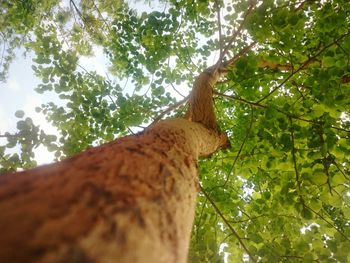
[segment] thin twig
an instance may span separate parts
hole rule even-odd
[[[350,181],[350,178],[346,175],[344,171],[342,171],[338,164],[334,159],[332,162],[336,167],[340,173],[344,176],[344,178]]]
[[[7,44],[7,42],[4,37],[5,36],[1,36],[3,37],[3,48],[1,57],[0,64],[1,66],[3,63],[4,57]]]
[[[252,105],[251,108],[251,118],[249,126],[246,132],[246,136],[244,138],[243,142],[241,144],[237,154],[235,157],[234,161],[232,165],[229,173],[228,173],[225,181],[223,187],[225,187],[233,170],[234,170],[235,165],[239,157],[246,142],[249,136],[253,125],[254,115],[254,111]]]
[[[129,74],[122,89],[122,91],[124,91],[128,83],[129,79]]]
[[[181,39],[182,43],[184,46],[183,50],[184,49],[185,50],[188,61],[192,64],[193,67],[197,69],[199,67],[195,64],[197,63],[194,63],[187,48],[185,47],[187,46],[186,43],[185,44],[182,38]]]
[[[325,222],[333,228],[341,235],[347,240],[350,241],[350,239],[341,231],[334,225],[325,218],[319,213],[315,211],[311,208],[304,204],[303,203],[304,207],[305,207],[318,216]]]
[[[165,115],[173,110],[177,108],[183,104],[188,100],[189,96],[189,95],[187,96],[182,100],[170,106],[159,115],[155,118],[151,125],[155,124],[157,122]]]
[[[245,47],[241,50],[232,58],[225,62],[224,62],[222,66],[226,69],[230,66],[232,65],[240,58],[248,52],[255,46],[257,42],[252,42],[251,44]]]
[[[70,4],[72,4],[75,10],[78,14],[79,16],[82,20],[83,22],[85,19],[82,14],[78,7],[76,5],[74,1],[72,0],[70,0]]]
[[[263,108],[267,109],[268,107],[267,106],[260,103],[256,102],[249,101],[240,97],[233,95],[229,95],[222,93],[216,92],[218,91],[213,91],[213,94],[219,96],[227,98],[243,103],[257,107]],[[293,115],[286,112],[278,108],[274,108],[277,109],[275,110],[285,115],[290,118],[306,122],[311,123],[315,125],[321,125],[321,124],[314,120],[311,120],[303,118],[302,117]],[[331,126],[330,128],[344,132],[350,133],[350,130],[345,129],[340,127],[335,126]]]
[[[276,214],[270,215],[266,214],[262,214],[254,217],[251,217],[247,219],[235,221],[230,221],[228,222],[236,224],[240,223],[244,223],[250,221],[252,221],[258,219],[262,217],[285,217],[297,220],[299,220],[301,219],[297,217],[292,215],[284,214]]]
[[[90,1],[92,2],[100,17],[102,21],[109,31],[111,32],[112,30],[110,26],[111,25],[108,25],[102,14],[96,4],[94,0]]]
[[[184,67],[190,72],[192,72],[192,70],[186,65],[188,64],[184,62],[179,54],[177,54],[177,56]]]
[[[317,57],[324,52],[324,51],[338,42],[346,36],[350,34],[350,32],[348,32],[324,47],[320,50],[314,55],[309,57],[306,61],[302,63],[300,67],[294,71],[284,79],[281,83],[271,90],[268,94],[264,96],[256,102],[259,103],[261,102],[270,96],[281,87],[291,78],[297,73],[307,67],[310,63],[314,61],[316,57]]]
[[[2,137],[7,138],[14,137],[18,137],[18,134],[0,134],[0,139]]]
[[[222,58],[223,46],[222,30],[221,19],[221,13],[220,15],[221,10],[219,5],[218,0],[215,0],[215,4],[214,7],[216,7],[217,15],[218,26],[219,42],[219,48],[220,54],[219,52],[219,57]]]
[[[152,85],[154,80],[154,74],[153,72],[150,83],[146,91],[142,96],[146,96],[151,88]],[[135,88],[132,95],[134,95],[136,91],[136,90]]]
[[[222,93],[218,92],[214,90],[213,93],[215,95],[227,98],[241,102],[247,104],[254,106],[263,108],[267,108],[268,107],[259,103],[249,101],[240,97],[233,95],[229,95]]]
[[[131,127],[127,127],[128,131],[133,135],[135,135],[135,133],[129,128]]]
[[[186,97],[178,91],[175,87],[172,82],[170,84],[171,86],[174,90],[176,92],[181,96],[184,98]]]
[[[270,96],[276,91],[280,88],[291,78],[297,73],[303,69],[307,62],[311,60],[311,58],[309,58],[306,62],[301,65],[303,66],[301,66],[296,70],[289,75],[278,85],[266,95],[264,96],[256,102],[259,103],[261,102]]]
[[[240,24],[238,28],[234,33],[230,39],[228,43],[225,47],[217,63],[217,64],[221,64],[222,60],[227,53],[230,48],[232,48],[232,45],[233,43],[240,34],[246,22],[247,18],[251,13],[255,5],[254,6],[254,1],[251,1],[251,3],[248,9],[244,15],[243,20]]]
[[[197,229],[197,233],[201,222],[205,206],[208,200],[209,199],[205,199],[204,203],[203,203],[200,215],[198,220],[196,224],[197,228],[196,231]],[[198,238],[198,235],[197,236]],[[197,241],[198,243],[198,240]]]
[[[76,63],[77,67],[81,68],[86,73],[91,77],[94,78],[97,76],[95,76],[89,71],[84,67],[78,63]],[[61,31],[61,36],[63,40],[66,44],[70,51],[72,48],[69,42],[66,38],[62,32]],[[58,23],[53,22],[57,29],[59,29],[58,25],[56,24]],[[110,81],[106,81],[109,82],[110,84]]]
[[[237,238],[238,241],[241,245],[250,258],[254,263],[258,263],[257,262],[247,247],[244,243],[242,239],[234,229],[228,221],[224,216],[220,209],[218,208],[214,202],[210,197],[205,191],[200,184],[200,189],[207,199],[210,202],[217,213],[222,219],[227,226],[231,231],[233,235]]]
[[[292,144],[292,148],[291,152],[292,154],[293,162],[296,178],[296,180],[298,188],[299,194],[301,190],[301,185],[299,172],[297,167],[297,163],[295,149],[295,144],[294,131],[292,119],[293,118],[289,117],[290,125],[291,126],[290,131]]]

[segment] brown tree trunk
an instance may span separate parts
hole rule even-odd
[[[181,119],[171,119],[159,122],[137,135],[125,137],[101,146],[91,149],[58,163],[45,166],[22,172],[0,176],[0,262],[117,262],[121,263],[154,262],[186,262],[191,229],[194,215],[195,200],[198,189],[198,184],[196,163],[199,156],[207,156],[226,144],[228,139],[216,131],[216,122],[212,109],[207,109],[210,115],[208,119],[203,112],[199,115],[193,107],[201,103],[192,97],[190,108],[192,121]],[[212,83],[209,74],[205,73],[197,79],[194,90],[201,90],[199,85],[211,83],[204,88],[211,87]],[[210,98],[206,95],[205,103],[212,103]]]

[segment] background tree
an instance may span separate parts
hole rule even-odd
[[[43,82],[35,89],[40,93],[53,91],[60,97],[56,103],[50,102],[37,107],[60,132],[58,138],[44,133],[19,111],[18,133],[2,135],[9,141],[0,148],[2,171],[34,165],[32,148],[44,142],[59,160],[82,151],[88,147],[128,134],[168,114],[181,116],[187,96],[176,104],[175,94],[180,87],[190,87],[198,73],[217,61],[230,66],[225,69],[225,75],[214,88],[216,114],[220,129],[229,135],[232,147],[200,161],[199,166],[202,189],[198,199],[190,253],[190,262],[221,262],[226,256],[232,262],[252,260],[251,254],[259,262],[347,262],[350,247],[349,166],[350,143],[349,98],[349,55],[350,51],[349,22],[350,4],[346,1],[171,1],[156,3],[158,8],[137,10],[120,1],[70,1],[67,8],[50,1],[44,8],[33,0],[25,9],[21,0],[3,4],[2,12],[7,18],[0,23],[1,32],[21,39],[26,48],[35,53],[33,71]],[[79,57],[92,55],[94,46],[101,46],[110,62],[110,78],[86,70],[79,62]],[[8,148],[21,144],[21,154],[8,154]],[[22,10],[26,15],[18,15],[14,10]],[[132,94],[125,91],[125,86],[133,89]],[[33,41],[29,41],[24,36],[31,36]],[[43,16],[36,16],[38,9]]]

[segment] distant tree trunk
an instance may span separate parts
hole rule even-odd
[[[227,143],[227,137],[217,132],[215,117],[212,112],[211,92],[204,101],[211,105],[200,105],[200,110],[207,109],[210,116],[206,118],[202,111],[198,120],[196,110],[200,102],[192,97],[190,101],[189,115],[192,121],[183,119],[171,119],[159,122],[137,135],[125,137],[85,151],[61,162],[18,173],[0,176],[0,262],[34,262],[38,263],[55,262],[117,262],[121,263],[154,262],[186,262],[191,229],[194,216],[195,201],[198,190],[197,165],[197,157],[209,155]],[[202,73],[195,83],[194,90],[211,90],[211,74]]]

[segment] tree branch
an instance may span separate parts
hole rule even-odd
[[[292,145],[292,150],[291,150],[293,161],[294,171],[295,169],[296,180],[299,192],[300,194],[301,189],[301,185],[299,172],[297,166],[296,156],[295,151],[295,144],[294,131],[292,119],[293,118],[289,117],[290,125],[291,126],[290,130]]]
[[[233,65],[236,61],[248,52],[255,46],[257,42],[254,42],[249,45],[245,47],[237,53],[234,57],[223,63],[222,68],[223,66],[223,70],[227,70],[229,66]],[[222,70],[221,67],[220,70]]]
[[[270,215],[266,214],[262,214],[254,217],[250,217],[247,219],[235,221],[228,221],[231,223],[244,223],[246,222],[255,220],[262,217],[285,217],[297,220],[299,220],[301,219],[297,217],[292,215],[284,214],[276,214]]]
[[[251,2],[249,6],[249,7],[244,15],[243,20],[240,24],[238,28],[233,34],[228,43],[225,47],[217,63],[217,64],[221,64],[222,60],[227,53],[230,48],[232,48],[232,45],[233,43],[240,34],[246,22],[247,18],[251,13],[255,5],[253,0]]]
[[[109,31],[112,31],[111,27],[109,27],[111,26],[107,24],[106,19],[104,19],[104,18],[98,7],[95,2],[96,1],[92,1],[92,2],[94,6],[94,7],[98,13],[99,17],[100,15],[101,20],[106,27]]]
[[[299,68],[294,71],[289,75],[277,86],[274,89],[257,101],[258,104],[270,96],[281,87],[292,77],[297,73],[308,66],[314,61],[316,57],[317,57],[327,49],[338,42],[346,36],[350,34],[350,32],[347,32],[347,33],[343,35],[329,44],[324,47],[320,50],[314,55],[310,57],[304,62],[303,62]]]
[[[292,63],[290,64],[279,64],[275,63],[262,59],[258,64],[257,66],[260,68],[278,69],[284,71],[289,71],[294,70],[294,67]],[[350,82],[350,75],[343,75],[341,79],[342,83],[344,83],[345,84]],[[311,60],[313,61],[309,61],[308,65],[303,68],[304,69],[309,68],[307,67],[311,65],[314,63],[318,61],[316,60]]]
[[[334,164],[338,170],[344,177],[346,179],[350,181],[350,178],[346,175],[344,171],[342,171],[338,164],[335,160],[334,158],[332,162]]]
[[[223,45],[222,31],[221,20],[220,7],[218,1],[219,0],[215,0],[214,8],[215,7],[216,7],[218,24],[219,41],[219,48],[220,52],[219,55],[220,59],[222,57],[223,47]]]
[[[309,209],[309,210],[315,214],[325,222],[333,228],[342,236],[347,240],[350,241],[350,239],[341,231],[334,225],[325,218],[319,213],[315,211],[311,208],[304,204],[303,204],[305,208]]]
[[[265,109],[269,108],[267,106],[260,103],[256,102],[249,101],[240,97],[233,95],[229,95],[222,93],[216,92],[218,91],[213,91],[213,94],[230,99],[243,103],[257,107],[263,108]],[[293,115],[283,111],[283,110],[276,108],[275,108],[277,111],[285,115],[290,118],[306,122],[311,123],[317,125],[321,125],[321,124],[314,120],[310,120],[303,118],[299,116]],[[330,128],[344,132],[350,133],[350,130],[345,129],[340,127],[335,126],[331,126]]]
[[[246,142],[249,136],[253,125],[254,115],[254,111],[252,105],[251,107],[251,118],[249,126],[246,132],[246,136],[244,138],[243,142],[241,144],[237,154],[235,157],[235,158],[229,173],[228,173],[225,181],[223,187],[225,187],[233,170],[234,170],[235,165],[239,157]]]
[[[157,122],[165,115],[175,109],[183,104],[189,99],[189,95],[187,96],[182,100],[170,106],[155,118],[151,125],[155,124]]]
[[[184,98],[187,97],[185,96],[178,91],[175,87],[172,82],[170,82],[170,86],[172,87],[175,92]]]
[[[238,241],[241,245],[245,251],[249,256],[251,260],[255,263],[257,263],[256,259],[253,256],[246,246],[242,240],[242,239],[234,229],[224,216],[220,210],[216,205],[212,199],[210,197],[205,191],[200,184],[200,189],[207,199],[212,205],[215,210],[219,215],[231,231],[233,235],[237,238]]]
[[[205,207],[208,200],[207,198],[206,198],[202,206],[201,212],[198,220],[196,224],[195,224],[197,227],[196,231],[197,229],[197,233],[201,222],[204,210]],[[198,235],[197,236],[198,238]],[[198,243],[198,240],[197,241]]]
[[[231,99],[237,101],[254,106],[263,108],[267,108],[268,107],[259,103],[249,101],[240,97],[233,95],[229,95],[222,93],[218,92],[214,90],[213,93],[215,95]]]
[[[78,7],[76,5],[74,1],[72,0],[70,0],[70,4],[73,5],[73,6],[75,10],[78,14],[79,16],[82,20],[84,22],[85,19],[82,14]]]
[[[4,133],[6,134],[0,134],[0,138],[5,138],[16,137],[19,135],[17,134],[8,134]]]

